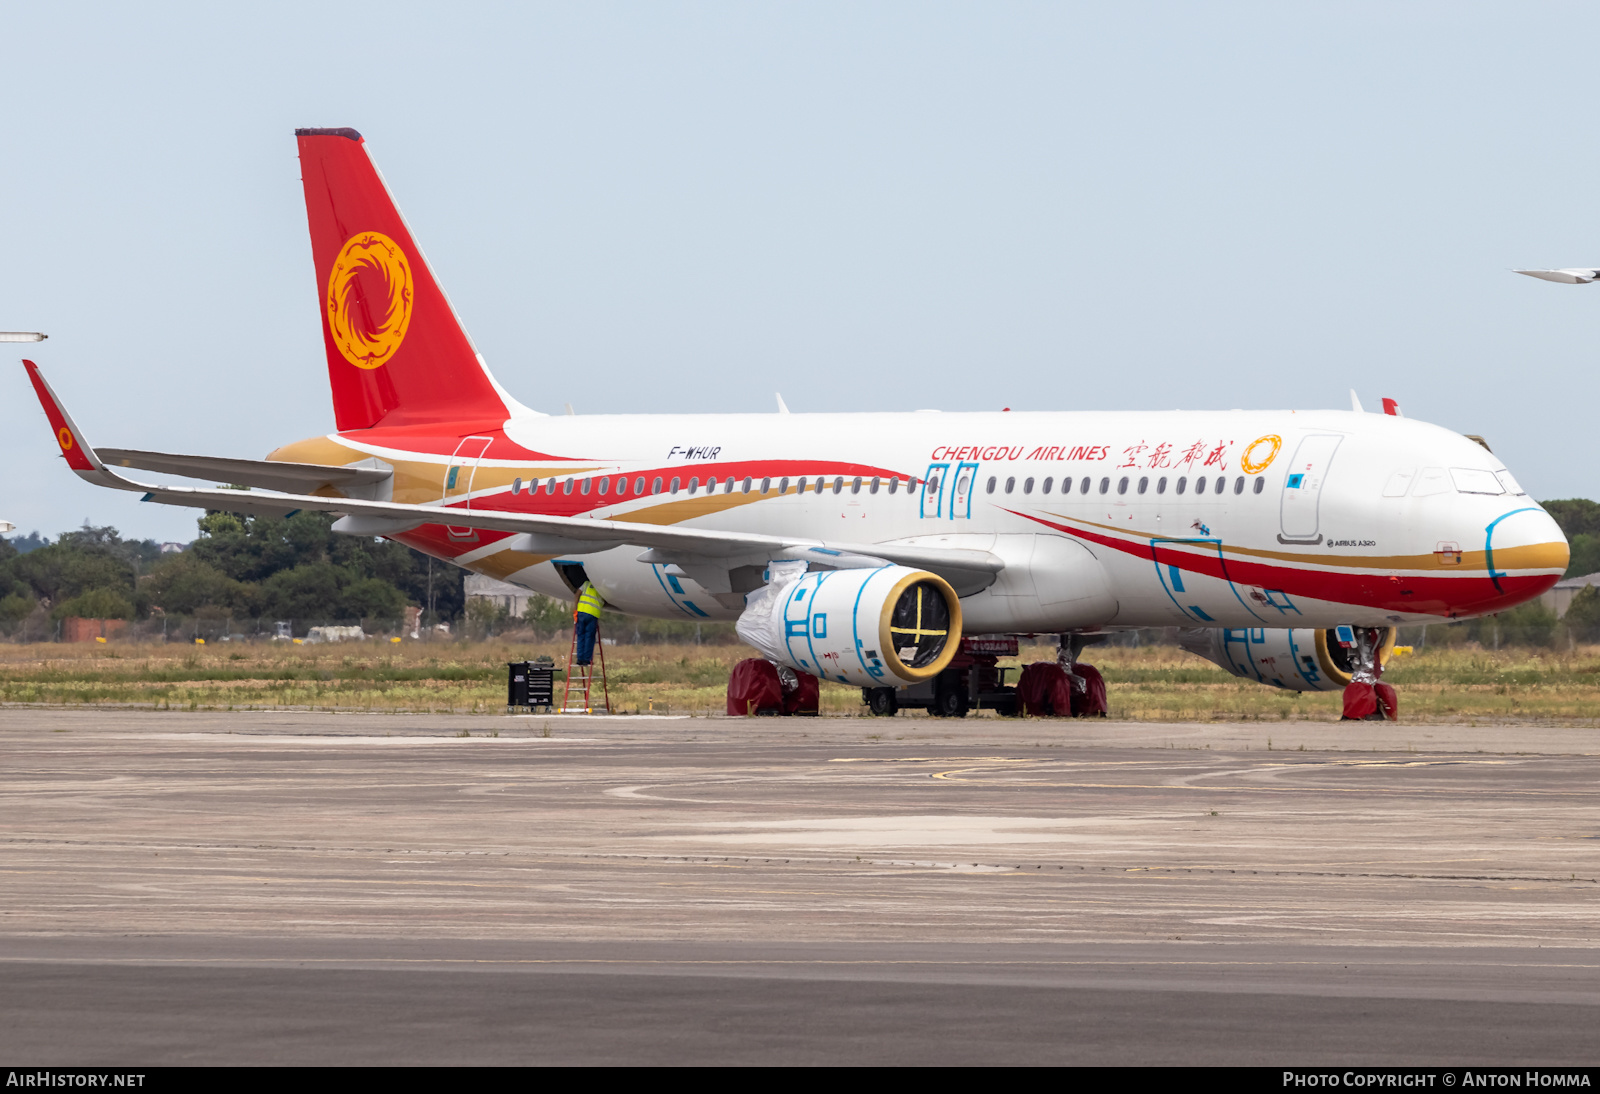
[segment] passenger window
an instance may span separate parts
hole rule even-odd
[[[1091,487],[1091,478],[1085,475],[1081,480],[1079,486],[1079,492],[1083,494],[1089,494]]]
[[[851,491],[853,495],[859,494],[863,481],[861,477],[857,477],[852,480]]]
[[[752,491],[753,481],[751,477],[745,477],[742,483],[742,488],[741,492],[744,494],[748,494]]]
[[[586,497],[590,492],[591,479],[585,478],[581,480],[580,487],[580,493]]]
[[[637,495],[643,494],[645,489],[645,478],[641,476],[635,479],[634,484],[634,493]],[[659,489],[659,480],[657,480],[657,489]]]
[[[1197,495],[1206,493],[1207,483],[1207,476],[1201,476],[1196,478],[1195,491]]]
[[[1427,467],[1422,470],[1415,483],[1412,490],[1412,497],[1428,496],[1451,491],[1452,487],[1444,468],[1438,467]]]
[[[606,495],[609,489],[610,483],[609,477],[603,477],[598,480],[597,488],[600,495]]]
[[[997,478],[994,476],[990,476],[986,485],[986,493],[993,494],[995,491],[997,483]]]
[[[1031,495],[1035,482],[1034,478],[1029,477],[1025,479],[1023,486],[1023,493],[1026,495]]]
[[[708,494],[715,494],[716,480],[708,476],[705,486]]]
[[[1125,476],[1120,479],[1117,490],[1119,495],[1125,495],[1129,485],[1129,478]]]
[[[522,479],[519,477],[513,480],[511,491],[514,496],[520,494],[522,486]]]
[[[1168,481],[1167,477],[1163,476],[1157,480],[1157,494],[1160,495],[1164,494],[1167,486]]]
[[[1226,486],[1226,481],[1225,476],[1219,475],[1216,479],[1214,493],[1221,495],[1224,491]]]
[[[784,477],[780,480],[779,489],[779,493],[786,495],[789,489],[790,481],[788,477]]]
[[[1242,476],[1237,476],[1234,486],[1234,494],[1239,495],[1243,493],[1245,482],[1245,478]]]
[[[619,497],[626,495],[628,487],[628,481],[625,476],[619,476],[616,481],[616,492]]]
[[[1046,495],[1052,493],[1053,477],[1046,477],[1041,484],[1041,492]]]
[[[729,475],[724,484],[724,493],[729,494],[733,493],[735,488],[735,478]]]
[[[1146,493],[1149,485],[1149,477],[1141,477],[1138,484],[1137,490],[1138,494],[1142,495]]]
[[[696,494],[699,485],[697,476],[689,479],[687,488],[687,492],[691,495]]]
[[[833,484],[833,492],[836,496],[841,493],[843,486],[843,477],[836,477]]]
[[[680,479],[676,476],[672,478],[670,485],[670,493],[675,495],[679,492],[680,486]]]
[[[651,491],[652,495],[657,495],[662,492],[663,481],[662,477],[658,476],[653,479]]]
[[[1004,492],[1009,495],[1014,492],[1016,481],[1015,477],[1013,476],[1007,478]]]
[[[767,477],[762,480],[760,488],[760,493],[764,495],[770,491],[771,483],[770,477]]]
[[[870,484],[870,493],[876,495],[879,491],[880,481],[879,477],[873,477]]]
[[[1260,494],[1263,492],[1265,485],[1265,476],[1259,476],[1255,479],[1254,488],[1254,494]]]
[[[1064,495],[1072,493],[1073,480],[1069,477],[1064,477],[1061,486],[1061,490]]]
[[[1176,495],[1181,495],[1185,493],[1187,485],[1187,478],[1181,475],[1177,480],[1175,490]]]
[[[898,478],[890,478],[888,481],[888,491],[891,495],[896,493],[899,482]]]
[[[572,493],[574,480],[569,477],[563,481],[563,493],[569,495]]]
[[[1109,492],[1110,485],[1110,481],[1109,477],[1103,477],[1100,483],[1099,492],[1103,495]]]

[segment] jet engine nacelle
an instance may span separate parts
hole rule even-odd
[[[949,583],[935,574],[898,565],[804,573],[805,563],[772,563],[769,584],[751,595],[737,625],[738,634],[773,662],[823,678],[863,687],[898,687],[932,678],[949,665],[960,644],[962,621],[960,601]]]
[[[1181,632],[1178,642],[1183,649],[1218,664],[1234,675],[1284,689],[1299,691],[1339,691],[1352,681],[1352,650],[1339,644],[1335,630],[1301,629],[1194,629]],[[1380,663],[1386,664],[1397,640],[1393,627],[1384,629],[1379,649]]]

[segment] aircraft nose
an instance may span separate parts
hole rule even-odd
[[[1559,526],[1547,512],[1536,504],[1509,508],[1489,522],[1483,533],[1487,574],[1493,586],[1498,611],[1534,599],[1553,586],[1564,573],[1570,558],[1570,547]]]

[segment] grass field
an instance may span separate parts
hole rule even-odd
[[[125,704],[174,709],[297,709],[496,713],[504,711],[506,663],[546,654],[563,663],[567,644],[492,640],[294,646],[260,643],[198,646],[171,644],[0,645],[0,702],[16,704]],[[1580,647],[1568,652],[1508,648],[1496,651],[1455,647],[1395,659],[1384,679],[1400,688],[1402,717],[1407,721],[1516,720],[1600,723],[1600,647]],[[1096,647],[1085,657],[1106,675],[1112,717],[1147,721],[1336,720],[1340,712],[1338,693],[1297,695],[1241,680],[1171,646]],[[743,647],[626,645],[607,648],[613,708],[624,712],[721,713],[729,668],[751,652]],[[828,714],[864,715],[858,688],[824,684],[822,708]],[[1051,658],[1052,650],[1024,648],[1021,662]]]

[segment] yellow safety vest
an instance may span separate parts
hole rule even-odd
[[[604,602],[598,591],[591,582],[586,581],[580,591],[575,613],[580,612],[597,617],[601,617]]]

